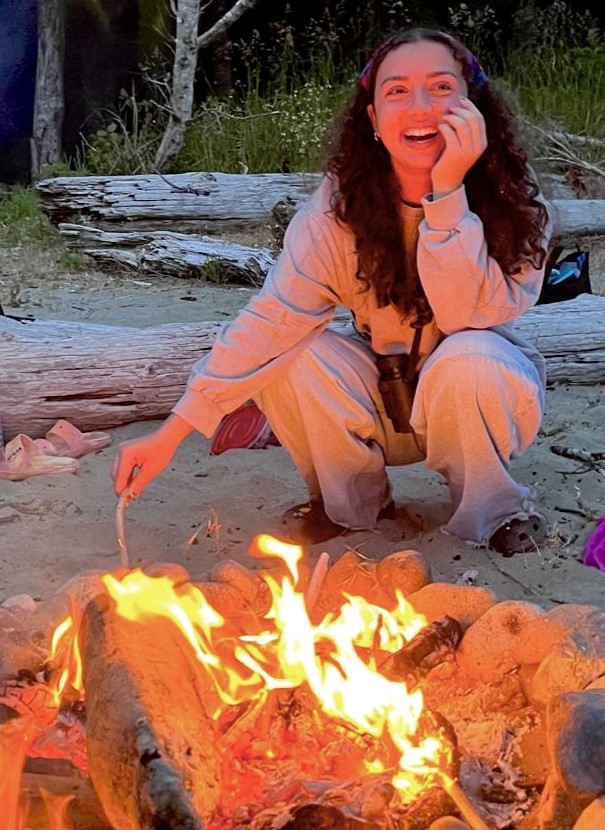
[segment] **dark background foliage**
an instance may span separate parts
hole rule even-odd
[[[267,80],[271,74],[271,60],[263,61],[263,49],[268,57],[277,43],[303,56],[315,41],[318,29],[333,33],[337,54],[355,59],[361,68],[372,47],[392,31],[408,24],[447,27],[449,8],[460,8],[450,0],[335,0],[259,0],[257,7],[246,14],[233,26],[227,37],[201,55],[196,95],[200,101],[207,93],[224,94],[246,82],[246,49],[256,49]],[[172,24],[167,0],[66,0],[65,102],[64,147],[68,157],[76,153],[82,136],[90,135],[102,125],[107,111],[116,111],[121,90],[131,91],[142,87],[141,65],[149,65],[156,74],[170,66],[170,39]],[[36,22],[37,0],[0,0],[0,180],[15,181],[27,175],[36,61]],[[533,22],[533,7],[548,6],[552,0],[491,0],[490,5],[499,23],[492,32],[493,42],[484,33],[481,59],[494,71],[505,44],[530,47],[541,38]],[[202,17],[202,29],[206,29],[232,5],[234,0],[214,0]],[[592,12],[602,29],[605,23],[605,4],[600,0],[583,0],[582,7]],[[487,4],[478,0],[467,0],[468,17],[481,14]]]

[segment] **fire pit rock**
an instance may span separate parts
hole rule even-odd
[[[458,621],[463,629],[467,629],[478,620],[491,608],[497,604],[497,597],[490,589],[474,586],[456,585],[435,582],[429,584],[406,597],[417,613],[423,614],[430,623],[439,618],[445,613]]]
[[[548,741],[550,753],[555,765],[557,775],[567,790],[583,796],[588,795],[598,796],[605,793],[605,690],[594,690],[566,693],[551,698],[548,708]]]
[[[466,631],[458,649],[457,656],[458,663],[464,672],[477,679],[487,682],[496,681],[518,665],[515,651],[517,644],[525,638],[528,625],[544,614],[543,609],[536,605],[520,601],[503,601],[492,606],[475,622]]]
[[[605,825],[605,796],[593,801],[582,813],[574,827],[574,830],[601,830]]]

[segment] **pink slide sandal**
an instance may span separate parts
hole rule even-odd
[[[77,458],[85,454],[97,451],[111,444],[111,437],[108,433],[99,431],[83,433],[77,427],[67,420],[61,419],[46,433],[45,439],[37,439],[38,447],[48,454]]]
[[[79,465],[76,459],[46,454],[33,439],[26,435],[19,434],[6,444],[5,450],[0,450],[0,478],[15,481],[20,481],[29,477],[39,475],[66,472],[76,473]]]

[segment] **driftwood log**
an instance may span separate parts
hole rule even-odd
[[[212,282],[229,282],[250,283],[259,288],[275,258],[267,248],[258,248],[225,242],[215,238],[167,231],[107,231],[88,225],[61,223],[59,227],[60,234],[67,239],[68,243],[104,266],[125,266],[136,271],[143,276],[166,276],[203,279]]]
[[[86,693],[88,761],[92,784],[111,826],[117,830],[150,830],[163,827],[173,830],[201,830],[216,808],[220,799],[220,757],[216,751],[213,723],[204,707],[205,692],[211,680],[176,627],[159,616],[142,624],[119,617],[109,597],[100,596],[89,604],[83,618],[82,635],[83,680]]]
[[[20,431],[34,437],[41,437],[59,417],[68,418],[82,430],[101,429],[140,420],[146,420],[165,416],[184,389],[192,364],[211,347],[221,322],[161,326],[139,329],[56,321],[21,322],[0,316],[0,394],[4,439],[8,440]]]
[[[192,364],[211,347],[221,322],[174,324],[142,328],[119,327],[56,321],[21,322],[0,316],[0,399],[2,403],[2,421],[6,441],[21,431],[39,438],[60,418],[67,418],[83,430],[110,428],[132,422],[165,417],[184,390]],[[546,358],[548,381],[588,384],[605,382],[605,297],[583,295],[573,301],[540,306],[529,311],[515,323],[515,329],[539,348]]]
[[[61,177],[44,180],[35,185],[42,207],[54,223],[65,222],[77,215],[102,227],[111,227],[182,230],[204,233],[221,228],[237,228],[269,220],[275,203],[306,197],[319,183],[319,174],[284,174],[270,173],[249,175],[199,172],[168,175]]]
[[[126,266],[145,276],[162,276],[204,279],[210,282],[238,282],[261,286],[275,258],[267,248],[258,248],[222,241],[213,237],[166,231],[107,231],[88,225],[75,225],[62,222],[59,226],[59,233],[68,240],[68,244],[105,266]]]
[[[75,215],[104,227],[186,230],[203,233],[230,226],[241,227],[251,223],[271,221],[273,208],[279,202],[300,203],[317,185],[321,176],[315,173],[295,174],[237,174],[197,172],[168,175],[62,177],[44,180],[36,185],[42,207],[55,223],[65,222]],[[585,235],[605,233],[605,200],[556,199],[551,201],[555,235]]]

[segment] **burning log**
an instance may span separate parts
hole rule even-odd
[[[396,677],[403,679],[410,683],[415,683],[423,675],[427,674],[431,669],[444,662],[453,661],[456,649],[462,638],[462,629],[459,622],[453,618],[446,615],[440,619],[436,620],[420,631],[413,639],[408,642],[392,657],[389,668]]]
[[[87,734],[90,776],[95,790],[111,824],[117,830],[148,830],[164,826],[176,830],[201,830],[204,820],[212,814],[220,798],[219,775],[220,760],[214,750],[215,731],[204,704],[209,692],[209,679],[176,627],[159,617],[153,617],[141,624],[120,618],[108,598],[97,598],[90,603],[83,618],[82,641],[83,676],[87,706]]]

